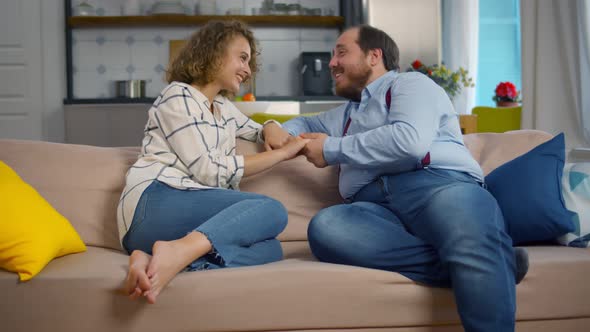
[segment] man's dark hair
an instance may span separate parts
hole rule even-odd
[[[393,70],[399,70],[399,48],[391,37],[383,31],[368,25],[359,25],[359,36],[357,42],[358,44],[365,54],[372,49],[381,49],[383,54],[383,62],[385,67],[388,71]]]

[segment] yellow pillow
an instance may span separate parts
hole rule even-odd
[[[65,255],[85,251],[86,247],[77,233],[65,217],[61,215],[32,187],[23,181],[16,172],[0,160],[0,268],[18,273],[21,281],[29,280],[39,273],[52,259]]]

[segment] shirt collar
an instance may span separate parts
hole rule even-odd
[[[361,100],[357,102],[349,99],[349,105],[351,105],[355,108],[358,109],[362,101],[369,98],[379,91],[385,83],[390,82],[392,78],[396,77],[398,75],[397,71],[394,70],[387,72],[366,86],[363,90],[361,94]]]
[[[380,90],[383,84],[390,81],[390,79],[396,76],[397,72],[393,70],[388,72],[376,79],[368,85],[367,84],[366,88],[362,91],[367,93],[368,97],[369,97],[373,96],[376,92]]]
[[[205,105],[206,107],[210,107],[210,104],[208,98],[199,90],[193,86],[189,84],[183,83],[179,83],[187,87],[193,98],[198,102]],[[224,97],[219,94],[214,97],[214,102],[216,102],[220,104],[224,104]]]

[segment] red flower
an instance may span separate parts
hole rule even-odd
[[[432,76],[432,72],[433,74],[432,70],[429,69],[427,72],[429,76]]]
[[[492,100],[499,101],[517,101],[519,96],[519,92],[514,84],[510,82],[500,82],[497,86],[495,90],[495,95]]]
[[[418,69],[424,65],[417,59],[415,61],[411,63],[412,68],[417,69]]]
[[[501,82],[501,83],[497,85],[495,92],[498,97],[516,98],[518,94],[516,87],[513,83],[509,82]]]

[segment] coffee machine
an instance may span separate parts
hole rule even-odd
[[[333,87],[331,74],[329,66],[331,55],[329,52],[302,52],[300,57],[301,89],[302,95],[307,96],[329,96],[333,95]]]

